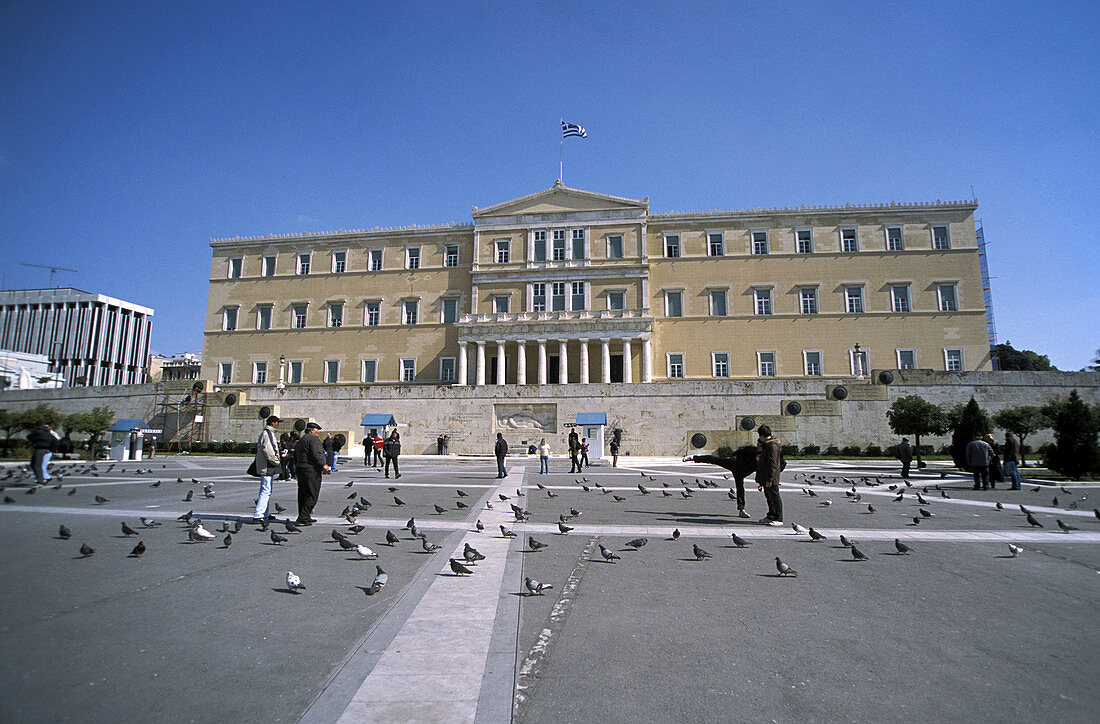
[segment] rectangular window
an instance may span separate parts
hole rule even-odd
[[[508,263],[510,259],[510,240],[495,240],[496,260],[497,263]]]
[[[307,275],[310,273],[311,259],[311,253],[300,253],[297,257],[297,275]]]
[[[572,282],[571,307],[572,311],[578,311],[586,309],[585,288],[585,282]]]
[[[406,300],[403,304],[403,323],[406,325],[414,325],[418,323],[418,300]]]
[[[252,380],[253,384],[266,384],[267,362],[255,362],[253,365],[253,378]]]
[[[670,379],[679,378],[684,378],[684,354],[668,354],[668,376]]]
[[[408,247],[406,250],[406,268],[411,270],[420,268],[420,247]]]
[[[368,302],[366,308],[366,326],[380,326],[380,302],[374,301],[376,302]]]
[[[257,310],[257,330],[269,330],[271,327],[271,323],[272,307],[259,307]]]
[[[380,271],[383,267],[383,249],[379,248],[375,248],[369,250],[369,271]]]
[[[775,352],[758,352],[758,368],[760,376],[767,377],[776,376],[776,359]]]
[[[243,258],[240,257],[228,258],[228,278],[239,278],[242,276]]]
[[[298,384],[302,383],[303,361],[291,361],[289,365],[289,375],[288,384]]]
[[[566,302],[565,298],[566,290],[566,282],[553,282],[551,286],[552,296],[552,311],[564,311]]]
[[[841,229],[841,251],[850,253],[854,252],[858,252],[858,245],[857,230],[854,228]]]
[[[756,231],[752,233],[752,255],[767,255],[769,252],[768,236],[766,231]]]
[[[901,227],[888,227],[886,230],[886,251],[903,251],[904,247]]]
[[[800,288],[799,292],[800,304],[800,312],[803,314],[818,314],[817,288]]]
[[[219,380],[219,384],[230,384],[232,381],[232,372],[233,362],[220,362]]]
[[[333,273],[343,273],[346,271],[347,253],[346,251],[335,251],[332,255],[332,269]]]
[[[906,350],[899,349],[897,352],[898,369],[916,369],[915,356],[915,350],[910,349]]]
[[[955,284],[945,284],[943,285],[938,285],[938,306],[940,311],[945,312],[951,312],[958,311],[956,288]]]
[[[804,364],[806,376],[820,376],[823,374],[822,369],[822,353],[819,351],[804,351]]]
[[[237,329],[238,315],[238,309],[235,307],[225,309],[223,315],[223,331],[233,331]]]
[[[950,249],[950,244],[947,226],[932,226],[933,245],[933,249],[938,250],[946,250]]]
[[[585,229],[572,229],[572,258],[576,260],[580,260],[585,258]]]
[[[864,309],[863,298],[863,287],[844,287],[845,297],[845,308],[848,313],[863,313]]]
[[[261,275],[267,277],[275,276],[276,260],[276,256],[274,255],[263,256],[262,262]]]
[[[374,383],[376,379],[377,361],[372,359],[370,360],[362,360],[361,377],[361,381],[364,383]]]
[[[444,251],[444,267],[457,267],[459,263],[459,245],[446,245]]]
[[[708,233],[708,255],[716,257],[724,255],[724,238],[722,233]]]
[[[510,297],[503,295],[493,297],[493,305],[494,313],[501,314],[510,312]]]
[[[755,314],[760,315],[768,315],[772,314],[772,296],[771,289],[754,289],[755,309]]]
[[[623,246],[623,235],[612,235],[608,237],[608,258],[619,259],[624,257]]]
[[[341,327],[343,320],[343,313],[344,305],[341,303],[329,303],[329,327]]]
[[[676,258],[680,257],[680,235],[667,235],[664,237],[665,251],[665,256],[668,258]]]
[[[607,299],[608,297],[608,310],[621,310],[625,309],[625,294],[622,292],[608,292]]]
[[[546,283],[532,283],[532,311],[537,312],[542,312],[546,311]]]
[[[339,378],[339,360],[326,360],[324,364],[325,366],[324,382],[332,384],[337,383]]]
[[[547,238],[545,230],[538,230],[533,232],[533,245],[532,256],[534,261],[546,261],[547,257],[547,249],[546,244]]]
[[[561,261],[566,259],[566,247],[565,230],[553,230],[553,261]]]
[[[455,379],[455,358],[451,357],[445,357],[440,359],[440,380],[443,382],[453,382]]]
[[[907,313],[911,311],[910,302],[909,285],[891,285],[891,308],[894,313]]]
[[[413,382],[415,379],[415,359],[409,359],[401,359],[401,382]]]
[[[307,313],[307,306],[303,305],[297,305],[293,307],[293,328],[302,329],[306,327]]]
[[[458,299],[454,298],[444,298],[442,301],[442,322],[448,324],[457,322],[458,312]]]
[[[712,353],[713,373],[713,377],[729,377],[729,353],[723,352]]]
[[[665,293],[666,301],[666,317],[680,317],[683,315],[682,300],[682,292],[678,291],[670,291]]]
[[[727,290],[710,290],[710,310],[711,316],[726,316],[728,312],[727,297]]]
[[[812,254],[813,252],[812,230],[808,229],[796,230],[796,235],[797,253],[802,254]]]

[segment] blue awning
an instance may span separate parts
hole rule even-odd
[[[121,419],[113,423],[115,424],[106,431],[109,432],[129,432],[135,428],[142,429],[146,427],[146,423],[142,420],[138,419]]]
[[[581,426],[606,425],[607,421],[606,413],[578,413],[576,417],[576,425]]]
[[[392,414],[384,413],[378,414],[365,414],[360,425],[366,427],[375,427],[396,426],[395,418]]]

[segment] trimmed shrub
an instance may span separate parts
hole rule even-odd
[[[802,448],[802,454],[808,456],[815,456],[820,454],[821,450],[820,446],[816,445],[807,445]]]
[[[869,445],[866,450],[866,455],[870,457],[880,457],[883,455],[883,451],[881,447],[877,445]]]
[[[845,457],[857,457],[861,455],[861,447],[853,445],[849,445],[844,447],[840,452],[841,455]]]
[[[798,446],[794,444],[787,444],[781,446],[781,451],[782,455],[787,456],[797,456],[799,452]]]
[[[827,447],[824,454],[828,456],[839,456],[841,453],[840,449],[834,445],[830,445],[832,446]]]

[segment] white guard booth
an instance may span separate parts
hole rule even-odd
[[[581,428],[580,436],[587,439],[589,462],[604,458],[604,431],[607,424],[607,418],[606,413],[577,413],[575,425]]]
[[[119,461],[142,460],[143,430],[147,427],[145,422],[139,419],[119,419],[107,431],[110,435],[110,459]]]
[[[377,433],[383,439],[387,438],[391,431],[397,427],[396,421],[393,415],[388,413],[366,413],[360,424],[363,428],[363,437],[358,441],[349,441],[349,454],[351,451],[351,442],[361,443],[362,439]],[[364,451],[361,444],[358,444],[360,457]]]

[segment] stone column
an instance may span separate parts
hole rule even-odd
[[[642,360],[643,372],[643,383],[652,383],[652,340],[648,338],[643,340]]]
[[[601,382],[605,384],[610,383],[610,338],[604,338],[600,340],[601,344]]]
[[[517,343],[517,362],[516,385],[526,385],[526,344],[524,340],[519,340]]]
[[[567,346],[567,341],[561,340],[559,343],[559,384],[568,384],[568,369]]]
[[[543,339],[537,339],[538,349],[538,385],[547,385],[547,365],[546,344],[547,340]]]
[[[485,341],[477,340],[476,356],[475,383],[478,386],[484,386],[486,374],[485,371]]]
[[[589,384],[589,361],[588,338],[582,338],[578,340],[580,344],[580,369],[579,382],[582,384]]]
[[[633,383],[632,362],[632,344],[630,338],[623,338],[622,342],[623,346],[623,382],[628,383]]]
[[[497,354],[496,385],[504,385],[506,382],[505,355],[505,340],[496,340],[497,350]]]
[[[457,372],[456,385],[463,386],[467,386],[468,374],[468,343],[465,341],[459,341],[459,353],[457,363]]]

